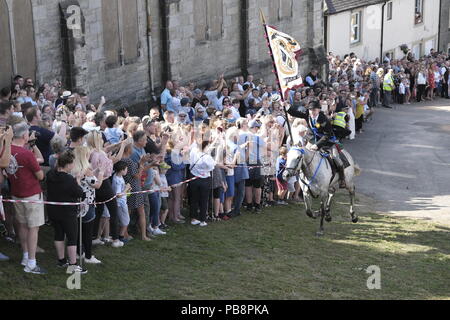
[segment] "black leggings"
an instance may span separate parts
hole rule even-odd
[[[119,240],[118,210],[116,198],[104,204],[97,205],[96,210],[96,216],[94,224],[94,230],[98,231],[100,219],[103,214],[105,204],[108,209],[110,216],[110,230],[111,236],[113,240]],[[111,180],[106,178],[103,182],[100,188],[96,192],[96,202],[101,202],[109,200],[114,197],[115,194],[113,190]]]
[[[209,196],[210,196],[211,186],[211,178],[205,178],[199,179],[193,181],[189,183],[190,212],[191,218],[196,219],[202,222],[205,222],[207,213]],[[200,214],[198,214],[198,209],[200,209]]]
[[[77,246],[78,230],[78,220],[76,216],[67,216],[65,217],[60,217],[57,219],[51,219],[52,226],[54,227],[55,234],[54,241],[63,242],[67,237],[67,246]]]
[[[417,96],[416,98],[417,102],[421,102],[426,89],[426,85],[418,85],[417,88]]]
[[[88,223],[82,223],[82,228],[81,232],[82,238],[82,244],[83,248],[82,252],[86,253],[85,254],[85,258],[87,259],[91,259],[92,255],[92,239],[94,227],[94,220]],[[77,246],[77,250],[78,254],[80,252],[79,243],[79,236],[78,239]],[[78,230],[79,228],[79,219],[78,221]]]

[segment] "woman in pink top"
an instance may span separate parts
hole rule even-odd
[[[101,132],[97,131],[92,131],[87,136],[86,140],[89,147],[93,150],[90,157],[90,162],[93,170],[102,169],[104,175],[101,187],[96,192],[96,202],[108,202],[105,204],[100,204],[96,206],[96,216],[94,228],[94,233],[98,230],[100,218],[103,213],[105,205],[108,209],[110,216],[110,230],[113,241],[112,246],[116,248],[124,245],[119,239],[119,230],[117,216],[118,209],[116,199],[107,201],[115,197],[115,193],[112,187],[112,182],[110,178],[113,173],[113,165],[119,161],[122,157],[125,146],[131,143],[129,139],[122,141],[118,152],[115,156],[107,155],[103,148],[104,143]]]

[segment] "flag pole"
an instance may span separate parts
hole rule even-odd
[[[276,64],[275,62],[272,48],[270,44],[269,36],[267,30],[267,26],[265,17],[263,12],[260,8],[260,16],[264,31],[267,43],[267,45],[270,51],[269,53],[271,57],[273,63],[274,69],[274,71],[281,93],[282,106],[285,113],[287,128],[288,126],[288,131],[291,138],[291,145],[295,144],[294,143],[291,127],[289,120],[289,116],[285,106],[285,99],[281,86]]]

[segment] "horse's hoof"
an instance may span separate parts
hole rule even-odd
[[[326,216],[325,219],[326,222],[331,222],[332,221],[332,217],[330,216]]]
[[[306,215],[312,219],[316,219],[316,218],[311,211],[307,211],[306,214]]]
[[[354,218],[353,217],[352,222],[356,224],[357,222],[358,224],[359,218]]]
[[[323,237],[324,236],[324,232],[322,231],[318,231],[317,233],[316,231],[316,236],[319,237]]]

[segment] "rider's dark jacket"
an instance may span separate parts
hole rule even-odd
[[[309,109],[303,112],[295,109],[296,108],[291,107],[288,111],[289,114],[294,117],[301,118],[305,119],[307,121],[309,129],[314,132],[314,138],[310,143],[317,145],[319,149],[325,147],[329,147],[334,144],[329,141],[334,135],[332,125],[330,121],[326,115],[322,112],[319,113],[316,124],[317,125],[313,126],[312,119],[310,116]]]

